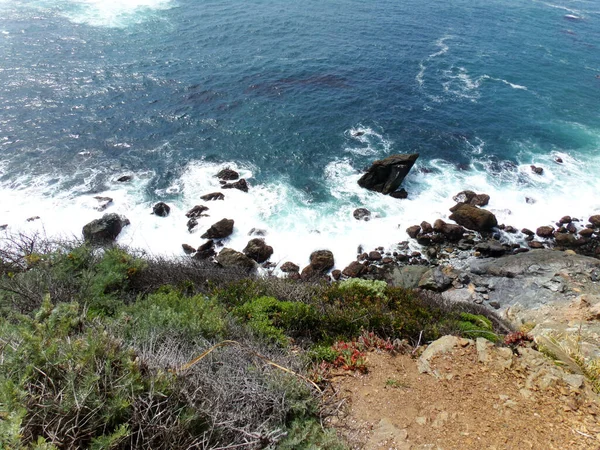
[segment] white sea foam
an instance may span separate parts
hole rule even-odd
[[[449,51],[450,47],[446,43],[446,41],[451,39],[454,37],[450,35],[446,35],[435,41],[435,45],[439,50],[431,54],[424,60],[419,62],[419,71],[415,78],[418,84],[421,88],[424,84],[424,78],[427,67],[426,62],[443,55]]]
[[[388,154],[393,144],[394,143],[370,127],[359,124],[358,125],[346,131],[344,135],[353,141],[361,144],[360,146],[352,145],[346,147],[344,151],[363,156],[383,155]]]
[[[360,175],[348,157],[334,160],[323,169],[322,182],[331,199],[322,203],[315,202],[304,192],[291,186],[284,177],[259,185],[253,178],[254,168],[201,162],[191,163],[181,176],[165,189],[154,193],[159,198],[164,198],[171,207],[171,214],[164,219],[150,214],[152,203],[147,197],[149,183],[155,175],[151,172],[137,173],[132,183],[118,184],[105,192],[90,194],[89,190],[96,173],[88,171],[80,185],[66,192],[60,187],[69,180],[59,177],[25,177],[0,185],[0,225],[9,224],[8,232],[40,230],[52,236],[80,236],[82,225],[104,214],[95,209],[99,202],[93,196],[111,196],[115,202],[105,211],[123,214],[132,221],[119,238],[120,243],[142,248],[153,254],[182,255],[181,243],[199,246],[203,241],[200,237],[213,223],[223,218],[235,219],[234,234],[224,244],[239,251],[245,247],[252,228],[265,229],[267,243],[275,249],[272,261],[280,263],[290,260],[300,265],[307,265],[310,252],[325,247],[334,252],[337,267],[342,268],[354,259],[359,245],[368,251],[380,246],[393,250],[395,244],[407,239],[406,228],[425,220],[432,222],[438,218],[448,220],[453,195],[466,188],[492,196],[488,208],[496,214],[499,222],[519,228],[551,224],[566,214],[585,220],[589,215],[600,213],[600,179],[594,175],[600,165],[599,157],[574,157],[567,151],[559,149],[544,155],[530,143],[522,143],[519,164],[500,167],[498,163],[481,157],[486,142],[476,137],[469,140],[464,150],[474,161],[470,170],[460,170],[452,163],[442,160],[419,161],[404,183],[409,199],[399,200],[360,188],[356,182]],[[250,191],[246,193],[233,189],[223,190],[225,201],[203,202],[199,196],[222,189],[214,175],[225,165],[237,170],[250,182]],[[210,208],[192,234],[187,231],[185,212],[196,204],[205,204]],[[373,219],[368,222],[354,220],[352,213],[357,207],[366,207],[372,211]],[[600,147],[600,137],[590,129],[578,129],[591,138],[592,146]],[[531,172],[530,164],[542,165],[545,173],[541,176]],[[422,166],[428,166],[433,172],[419,171]],[[36,216],[41,218],[28,223],[27,218]],[[554,163],[556,157],[562,158],[563,164]],[[420,248],[413,242],[413,249]]]

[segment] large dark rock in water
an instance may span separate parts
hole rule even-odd
[[[388,157],[382,160],[375,161],[365,174],[358,180],[358,184],[364,188],[382,193],[387,195],[393,193],[398,188],[413,166],[420,154],[396,154]]]
[[[478,194],[473,191],[466,190],[460,192],[453,197],[453,200],[459,203],[466,203],[475,206],[485,206],[489,204],[490,196],[486,194]]]
[[[215,255],[216,254],[215,249],[215,245],[213,240],[209,240],[203,244],[198,248],[196,254],[195,252],[194,258],[200,260],[207,259]]]
[[[247,183],[245,179],[241,179],[233,183],[227,183],[222,185],[223,190],[224,189],[236,189],[240,190],[244,192],[248,192],[249,188]]]
[[[465,228],[481,232],[482,231],[490,231],[498,225],[495,215],[488,211],[474,206],[462,203],[459,203],[449,210],[453,212],[452,213],[449,218]]]
[[[227,237],[233,233],[234,220],[230,219],[223,219],[211,226],[200,238],[207,239],[221,239]]]
[[[193,218],[200,217],[203,213],[209,209],[207,206],[203,205],[195,205],[194,207],[189,210],[186,214],[186,217],[191,218]]]
[[[305,279],[309,279],[326,274],[329,270],[333,268],[334,264],[334,257],[332,252],[328,250],[320,250],[313,252],[310,256],[310,264],[304,268],[301,275]]]
[[[224,200],[225,198],[224,194],[220,192],[214,192],[201,196],[200,198],[205,201],[209,201]]]
[[[163,202],[159,202],[153,206],[153,213],[158,216],[163,217],[165,217],[169,215],[170,211],[170,206],[167,204]]]
[[[353,211],[353,216],[356,220],[360,220],[369,221],[371,217],[371,213],[368,209],[364,208],[358,208]]]
[[[226,168],[219,171],[220,172],[216,175],[218,179],[230,181],[233,180],[237,180],[239,177],[239,173],[229,168]]]
[[[110,243],[116,239],[123,227],[130,224],[130,222],[126,217],[113,213],[109,214],[105,214],[102,218],[94,220],[84,226],[82,231],[85,240],[93,243],[100,244]]]
[[[259,263],[263,263],[269,259],[273,253],[273,248],[265,243],[264,239],[256,238],[249,241],[243,252],[245,255]]]
[[[225,248],[217,255],[216,259],[219,264],[224,267],[233,268],[238,268],[249,272],[256,269],[256,262],[245,255],[230,248]]]

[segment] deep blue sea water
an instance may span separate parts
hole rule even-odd
[[[126,214],[133,223],[119,239],[124,243],[167,254],[179,254],[182,241],[199,246],[203,230],[224,216],[236,219],[236,232],[227,244],[241,251],[252,227],[267,229],[267,242],[275,247],[275,260],[305,263],[311,250],[323,247],[334,249],[340,267],[354,257],[357,246],[389,246],[406,238],[405,227],[448,215],[454,193],[467,188],[491,194],[490,208],[505,224],[534,227],[556,220],[566,214],[585,217],[600,210],[600,3],[595,0],[457,0],[426,2],[419,0],[328,1],[60,0],[0,0],[0,224],[9,224],[8,231],[40,229],[49,234],[79,234],[82,224],[103,214],[95,210],[98,194],[116,199],[108,210]],[[421,153],[418,163],[405,182],[409,200],[396,200],[360,189],[355,180],[374,159],[408,151]],[[211,205],[210,215],[192,235],[188,234],[183,213],[199,201],[199,196],[220,189],[214,174],[225,165],[239,169],[252,186],[249,193],[226,191],[226,201]],[[166,220],[149,215],[151,204],[162,199],[175,208]],[[354,221],[353,208],[366,206],[380,217],[367,223]],[[115,183],[117,176],[135,174],[132,184]],[[530,163],[544,166],[544,176],[531,174]]]

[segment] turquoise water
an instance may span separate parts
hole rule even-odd
[[[542,225],[566,214],[585,215],[600,211],[597,199],[600,139],[600,4],[593,1],[480,0],[437,2],[377,0],[366,2],[333,0],[328,2],[147,0],[0,0],[0,221],[13,229],[41,228],[49,233],[78,233],[84,222],[97,216],[95,194],[116,198],[110,209],[127,215],[134,223],[120,240],[159,252],[178,253],[180,243],[199,244],[201,231],[189,236],[181,213],[198,202],[200,195],[219,189],[213,175],[223,166],[237,167],[249,178],[250,194],[231,192],[224,203],[212,207],[213,218],[233,217],[237,230],[228,245],[242,248],[252,227],[265,228],[278,258],[304,262],[312,249],[328,246],[343,260],[352,259],[357,245],[388,246],[405,238],[403,230],[413,223],[447,216],[453,194],[469,187],[492,195],[490,207],[502,221],[518,227]],[[357,188],[355,181],[368,163],[392,153],[420,152],[419,164],[404,183],[411,196],[406,202],[387,198]],[[174,214],[164,221],[148,215],[150,205],[159,199],[174,205]],[[368,224],[355,222],[350,212],[361,205],[371,209],[380,217]],[[113,180],[124,173],[136,174],[134,183],[123,187]],[[530,163],[545,167],[543,177],[531,175]],[[37,215],[42,218],[29,224],[24,218]],[[535,205],[525,203],[525,196],[536,199]],[[366,134],[354,138],[356,129]],[[553,162],[560,155],[562,166]]]

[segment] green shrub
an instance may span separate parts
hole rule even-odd
[[[492,323],[486,316],[467,313],[461,313],[459,317],[458,327],[462,334],[469,338],[474,339],[478,337],[482,337],[493,342],[498,342],[501,338],[494,332]]]
[[[216,300],[200,295],[192,297],[186,297],[179,292],[171,288],[166,287],[157,292],[137,301],[126,309],[124,317],[125,321],[126,337],[138,339],[159,339],[169,336],[175,336],[189,344],[193,344],[203,340],[218,338],[224,338],[227,330],[226,311]]]
[[[347,448],[336,434],[334,430],[325,430],[318,421],[314,419],[297,419],[290,424],[287,430],[288,433],[285,439],[280,442],[277,447],[278,450],[346,450]]]
[[[339,283],[339,289],[343,291],[364,292],[368,292],[368,294],[378,297],[385,297],[385,293],[388,286],[385,281],[375,280],[368,280],[357,278],[350,278]]]
[[[293,336],[310,334],[312,329],[317,324],[317,317],[315,309],[309,305],[297,302],[280,301],[272,297],[258,297],[234,309],[233,312],[236,316],[248,324],[250,328],[260,336],[270,341],[284,346],[288,344],[289,340],[285,333]]]

